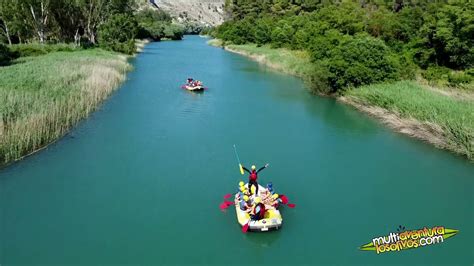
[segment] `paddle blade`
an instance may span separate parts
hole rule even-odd
[[[286,205],[291,208],[295,208],[297,206],[294,204],[290,203]]]
[[[280,195],[280,199],[281,199],[283,204],[287,204],[288,202],[288,198],[284,195]]]
[[[219,207],[222,211],[226,210],[226,209],[234,204],[233,202],[229,201],[225,201],[219,205]]]
[[[244,233],[248,233],[247,232],[249,228],[249,223],[245,224],[242,228],[242,232]]]
[[[244,171],[242,166],[243,165],[239,164],[239,168],[241,175],[244,175]]]
[[[224,199],[228,199],[233,195],[231,194],[226,194],[224,197]]]
[[[221,203],[219,206],[220,210],[223,211],[228,207],[225,203]]]

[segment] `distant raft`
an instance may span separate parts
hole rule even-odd
[[[264,218],[259,220],[251,220],[249,214],[243,210],[242,210],[240,206],[241,200],[239,196],[240,192],[235,194],[235,198],[234,200],[237,218],[239,224],[243,227],[248,223],[248,231],[256,231],[265,232],[271,230],[278,230],[282,225],[283,220],[280,211],[276,208],[279,206],[270,206],[266,205],[265,211]],[[259,185],[259,190],[258,196],[263,198],[265,193],[270,193],[267,188]],[[245,184],[246,188],[249,184]]]
[[[182,86],[182,88],[187,90],[190,91],[202,91],[206,89],[201,85],[197,85],[195,86],[186,84]]]
[[[207,88],[204,87],[202,82],[198,80],[194,80],[193,78],[188,78],[186,84],[183,85],[182,88],[187,90],[190,91],[203,91]]]

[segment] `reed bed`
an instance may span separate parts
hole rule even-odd
[[[11,66],[0,68],[0,165],[17,160],[35,151],[56,140],[62,136],[82,119],[86,117],[100,105],[118,86],[125,79],[126,73],[130,67],[125,56],[118,54],[97,49],[72,52],[54,52],[46,55],[35,57],[21,58]]]
[[[347,97],[354,97],[360,101],[368,105],[374,105],[390,111],[403,118],[412,118],[433,128],[437,127],[441,129],[442,135],[447,144],[446,148],[460,154],[464,155],[469,159],[474,160],[474,101],[470,98],[461,99],[457,97],[450,97],[424,87],[412,81],[402,81],[390,84],[382,84],[366,86],[350,90],[345,93]]]

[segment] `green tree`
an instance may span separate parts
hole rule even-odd
[[[13,1],[7,0],[0,0],[0,34],[2,34],[7,40],[10,45],[12,44],[12,36],[14,33],[14,26],[16,22],[17,24],[17,18],[15,15],[17,11],[17,6],[18,4]]]
[[[399,63],[394,55],[382,40],[371,37],[365,34],[361,34],[354,37],[347,37],[336,47],[330,51],[326,57],[321,61],[323,66],[326,67],[331,74],[328,79],[328,83],[334,91],[347,87],[352,87],[390,80],[397,80],[400,76],[399,71],[400,67]]]
[[[101,46],[107,49],[128,54],[132,54],[136,51],[135,42],[135,38],[138,32],[138,24],[133,16],[128,15],[124,14],[117,14],[111,16],[100,28],[98,38],[99,36],[99,42]]]
[[[181,26],[174,24],[169,24],[165,26],[164,33],[164,37],[173,40],[181,40],[183,36],[184,32],[184,28]]]

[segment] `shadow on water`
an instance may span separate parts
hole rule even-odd
[[[369,136],[377,132],[375,125],[376,122],[371,120],[363,114],[356,112],[352,107],[343,105],[337,102],[337,100],[333,98],[310,95],[313,97],[318,97],[318,99],[314,99],[314,101],[304,101],[307,110],[319,118],[327,124],[338,130],[346,130],[350,129],[350,131],[357,132],[360,134]]]
[[[339,103],[335,98],[328,96],[322,96],[311,93],[304,85],[302,81],[295,77],[292,78],[298,80],[296,84],[301,84],[297,88],[291,87],[287,80],[291,80],[287,76],[269,71],[270,75],[273,79],[282,79],[279,86],[270,91],[270,96],[280,101],[290,102],[296,105],[302,105],[310,116],[339,131],[350,131],[362,135],[370,136],[378,131],[377,126],[377,122],[366,115],[357,111],[352,107]],[[295,93],[295,90],[299,90],[301,93]]]

